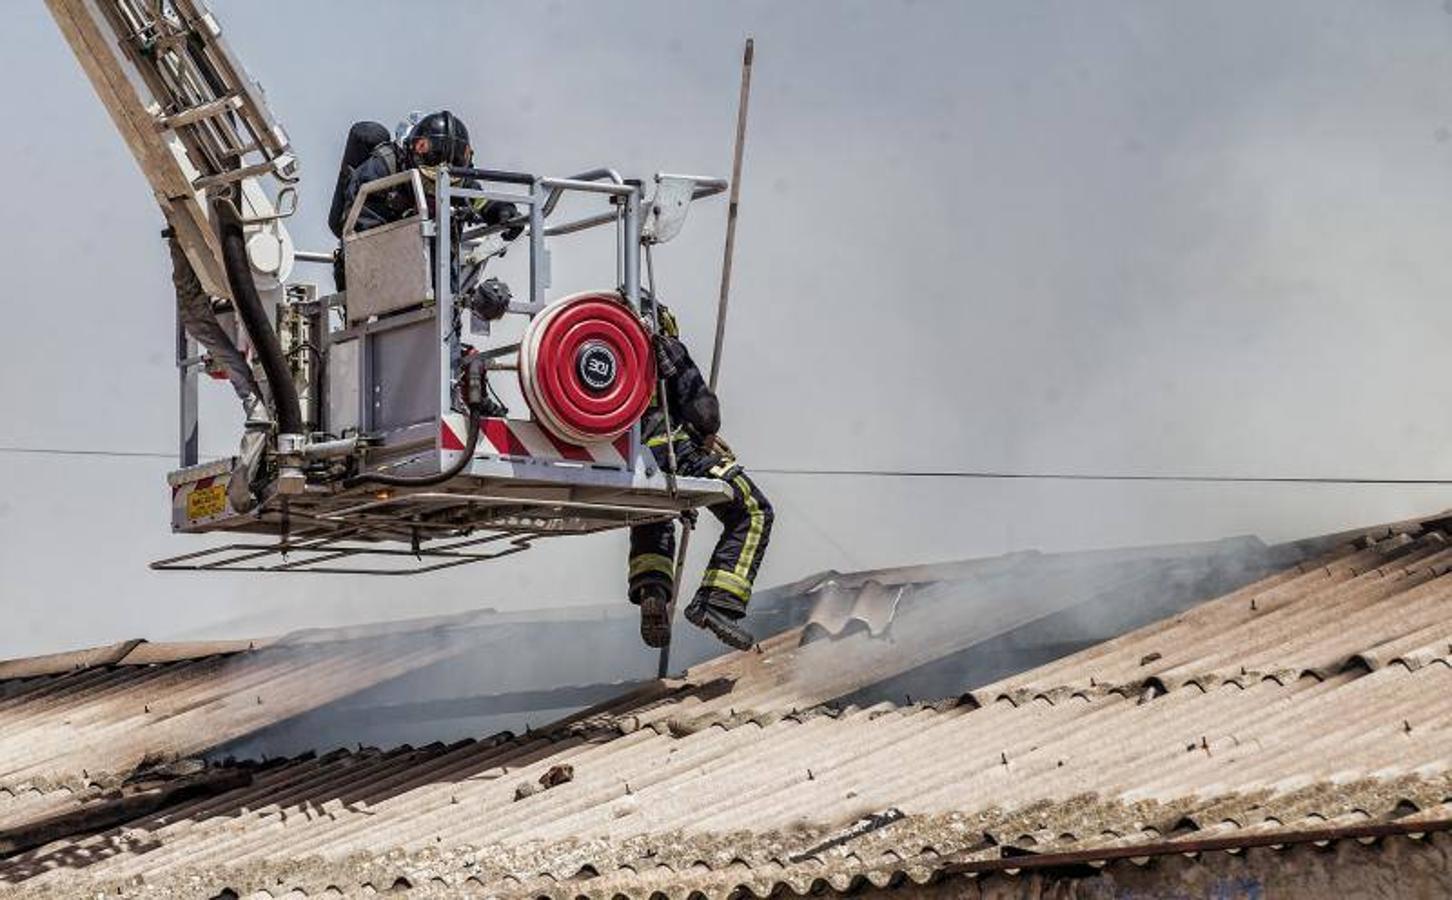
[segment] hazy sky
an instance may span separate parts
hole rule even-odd
[[[228,0],[215,5],[228,36],[289,130],[307,178],[294,232],[301,247],[326,248],[323,214],[348,123],[448,105],[471,125],[481,164],[561,175],[604,164],[631,174],[728,171],[741,41],[754,33],[758,50],[733,302],[723,377],[726,433],[749,465],[1452,477],[1452,379],[1444,370],[1452,307],[1452,18],[1439,0],[1393,2],[607,3],[307,3]],[[0,38],[0,107],[10,111],[0,150],[11,175],[0,241],[7,319],[0,331],[0,445],[170,450],[176,440],[171,298],[160,215],[137,168],[39,0],[13,5]],[[197,538],[170,536],[164,462],[0,455],[0,657],[145,636],[234,635],[490,606],[509,608],[615,600],[623,593],[623,537],[576,539],[500,563],[411,580],[149,573],[147,561],[200,546]],[[780,524],[761,582],[782,582],[823,567],[856,568],[1007,552],[1153,543],[1255,533],[1277,540],[1438,510],[1452,504],[1447,488],[1213,486],[765,478]],[[725,203],[704,204],[659,259],[663,289],[703,360],[708,354]],[[236,419],[225,386],[209,385],[203,452],[231,452]],[[557,249],[560,287],[591,275]]]

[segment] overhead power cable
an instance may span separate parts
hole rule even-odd
[[[1452,478],[1412,478],[1256,475],[1095,473],[1042,471],[1036,472],[936,469],[829,469],[751,466],[753,474],[786,476],[982,480],[1024,480],[1102,482],[1159,482],[1182,483],[1281,484],[1416,486],[1452,486]],[[0,446],[0,454],[157,459],[175,459],[177,454],[164,452],[52,447]]]
[[[1364,477],[1286,476],[1147,474],[949,470],[838,469],[771,468],[751,466],[752,473],[788,476],[986,480],[1037,480],[1119,482],[1235,483],[1252,484],[1312,484],[1428,486],[1452,485],[1452,478],[1386,478]]]
[[[0,454],[99,457],[134,458],[160,458],[173,459],[177,457],[176,453],[165,453],[145,451],[44,447],[0,446]]]

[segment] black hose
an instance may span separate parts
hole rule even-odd
[[[221,202],[213,206],[218,221],[223,263],[237,313],[259,357],[271,390],[278,432],[282,434],[300,434],[304,430],[298,393],[275,331],[259,296],[251,270],[242,223],[229,203]]]
[[[481,430],[480,417],[473,414],[468,414],[468,428],[464,447],[455,463],[435,474],[420,476],[391,475],[380,473],[363,473],[344,480],[343,484],[346,489],[363,484],[373,484],[402,487],[427,487],[439,485],[462,473],[472,461],[478,444]]]

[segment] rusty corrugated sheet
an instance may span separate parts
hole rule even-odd
[[[1063,660],[943,703],[837,709],[826,702],[932,654],[945,654],[976,639],[932,608],[893,620],[888,641],[864,631],[837,640],[800,644],[800,628],[692,669],[684,681],[652,684],[536,733],[381,753],[340,753],[262,771],[244,788],[0,862],[0,879],[62,896],[79,884],[126,893],[139,884],[309,894],[412,887],[507,896],[630,896],[751,893],[927,880],[947,864],[1001,856],[1006,845],[1028,852],[1158,843],[1179,836],[1231,835],[1452,813],[1452,583],[1446,537],[1440,529],[1411,526],[1352,543],[1209,604]],[[565,765],[574,778],[545,791],[520,790]],[[1015,612],[979,624],[981,634],[1009,626]]]

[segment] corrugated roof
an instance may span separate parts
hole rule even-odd
[[[265,639],[203,642],[186,642],[154,644],[138,638],[105,646],[42,656],[0,661],[0,682],[52,675],[61,675],[110,666],[140,666],[254,650],[271,642]]]
[[[145,761],[158,761],[198,753],[231,737],[241,735],[436,660],[453,649],[445,641],[425,641],[383,655],[372,645],[345,643],[322,646],[273,645],[265,648],[175,658],[163,648],[146,648],[135,663],[126,660],[5,681],[0,696],[0,788],[103,785],[125,777]]]
[[[0,879],[65,896],[82,878],[89,889],[138,893],[140,885],[305,893],[403,887],[473,890],[503,896],[726,895],[744,888],[763,896],[782,884],[798,891],[930,877],[948,865],[1001,857],[1006,846],[1042,852],[1338,824],[1452,816],[1452,576],[1444,531],[1414,524],[1366,537],[1206,605],[1065,659],[942,703],[834,708],[827,701],[1023,619],[1024,610],[1001,609],[966,628],[937,605],[895,618],[883,638],[867,630],[803,645],[799,628],[692,669],[683,680],[652,684],[536,733],[389,752],[340,753],[247,772],[247,785],[0,861]],[[46,801],[21,795],[8,805]]]
[[[405,741],[452,740],[518,724],[530,710],[550,710],[548,718],[601,696],[609,684],[653,675],[654,657],[641,651],[634,609],[622,604],[507,613],[490,610],[392,623],[304,631],[269,640],[160,644],[132,640],[99,648],[0,663],[0,787],[112,785],[140,764],[208,752],[275,756],[368,743],[389,746]],[[1267,550],[1257,541],[1242,539],[1176,547],[1066,554],[1020,553],[1001,558],[845,574],[825,573],[794,585],[765,592],[753,603],[752,626],[766,633],[803,622],[811,609],[811,633],[838,638],[872,618],[871,633],[892,640],[894,666],[856,678],[851,684],[884,686],[883,678],[901,671],[902,647],[924,623],[952,638],[915,644],[915,660],[941,658],[946,651],[966,648],[1155,573],[1227,569],[1238,578],[1247,558],[1263,566]],[[678,665],[709,658],[720,646],[698,629],[682,628],[672,654]],[[1201,599],[1225,579],[1194,576],[1188,599]],[[909,612],[899,634],[891,631],[898,606]]]
[[[1447,656],[1449,634],[1448,583],[1444,577],[1452,568],[1452,548],[1441,529],[1408,533],[1403,529],[1308,566],[1304,564],[1166,620],[978,691],[979,699],[1113,689],[1117,686],[1147,684],[1158,690],[1171,690],[1192,684],[1207,686],[1226,680],[1246,681],[1267,675],[1332,674],[1353,663],[1375,669],[1397,659],[1412,665]]]
[[[236,746],[233,742],[308,722],[306,715],[318,709],[336,717],[338,702],[351,698],[387,704],[391,695],[374,690],[410,674],[438,679],[438,664],[455,659],[466,660],[466,677],[481,669],[494,691],[525,691],[580,683],[600,691],[590,678],[621,678],[646,672],[644,661],[637,672],[597,671],[539,650],[561,639],[579,647],[587,636],[606,645],[639,647],[637,617],[633,609],[597,606],[515,613],[489,611],[338,629],[309,629],[278,638],[232,641],[157,643],[135,640],[66,653],[0,662],[0,791],[63,788],[69,791],[111,788],[141,767]],[[701,635],[684,635],[677,653],[686,660],[706,658],[718,645]],[[479,659],[496,660],[505,671],[484,671]],[[779,611],[766,610],[765,621],[786,624]],[[549,681],[550,670],[559,670],[564,680]],[[528,668],[529,678],[514,674]]]

